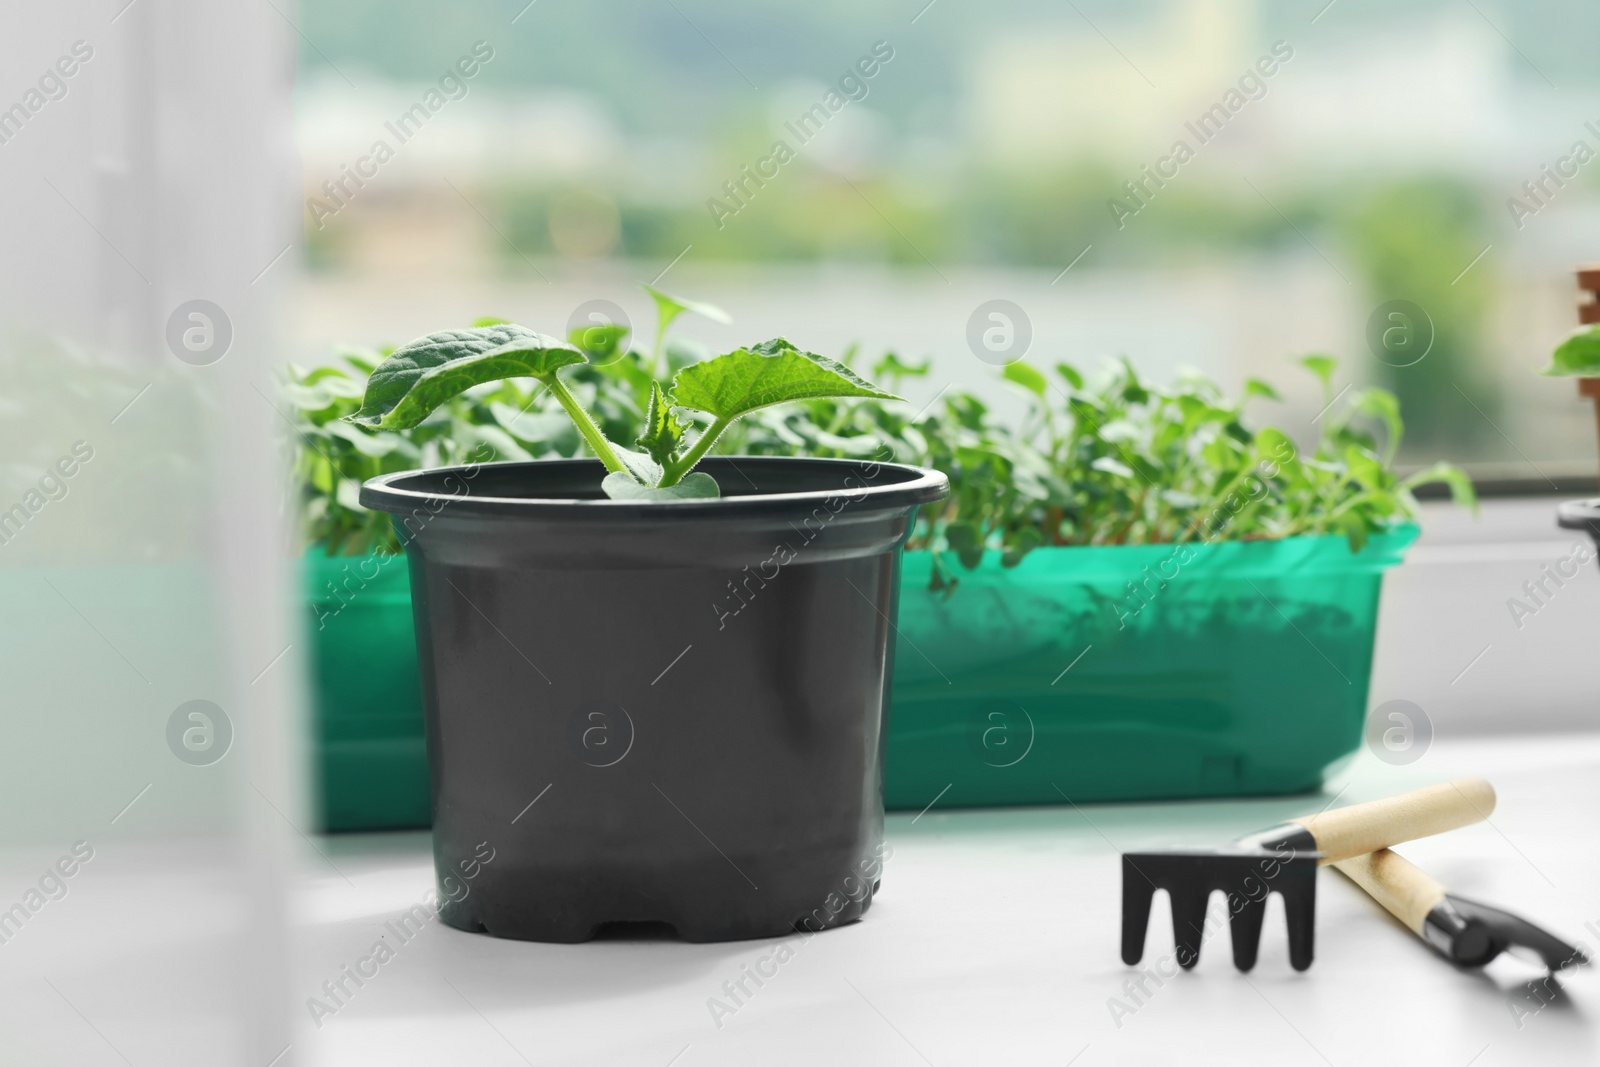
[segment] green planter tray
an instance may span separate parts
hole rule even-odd
[[[311,738],[318,818],[323,830],[366,830],[428,827],[432,818],[422,709],[407,563],[402,555],[329,557],[316,552],[304,558],[302,577],[310,608],[312,728]]]
[[[974,571],[956,570],[961,584],[948,599],[927,589],[931,560],[926,553],[906,553],[885,770],[886,805],[919,810],[939,796],[940,806],[974,806],[1288,793],[1319,787],[1328,766],[1356,750],[1363,730],[1383,569],[1397,564],[1419,530],[1408,524],[1373,539],[1356,554],[1342,536],[1208,543],[1177,550],[1171,545],[1044,548],[1033,551],[1015,568],[1002,568],[994,552]]]
[[[1358,748],[1364,723],[1382,573],[1399,562],[1418,529],[1406,524],[1373,539],[1357,554],[1338,536],[1202,544],[1044,548],[1008,570],[992,552],[975,571],[955,570],[961,585],[948,597],[927,590],[931,558],[925,551],[905,553],[891,707],[885,739],[885,802],[890,809],[1007,805],[1287,793],[1317,788],[1328,768]],[[314,748],[322,826],[329,831],[427,826],[432,819],[406,565],[403,557],[311,557],[305,560],[305,589],[312,611]]]

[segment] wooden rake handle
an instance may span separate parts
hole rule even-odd
[[[1314,836],[1324,865],[1371,853],[1397,844],[1459,828],[1486,819],[1496,807],[1493,787],[1485,780],[1473,778],[1444,783],[1386,799],[1344,807],[1292,820]]]
[[[1445,898],[1447,891],[1443,885],[1399,855],[1386,848],[1371,853],[1337,861],[1335,867],[1362,888],[1377,902],[1419,936],[1424,936],[1424,924],[1430,912]]]

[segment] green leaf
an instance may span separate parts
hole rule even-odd
[[[660,501],[716,498],[720,496],[719,486],[711,476],[703,472],[692,472],[675,485],[663,488],[641,484],[626,474],[614,471],[603,480],[602,489],[610,499],[637,501]]]
[[[565,413],[558,410],[531,412],[497,401],[489,404],[490,414],[500,426],[520,441],[540,445],[569,456],[577,449],[580,437],[576,427]]]
[[[1257,453],[1263,461],[1268,462],[1281,468],[1293,468],[1298,466],[1298,449],[1293,440],[1277,428],[1268,426],[1264,428],[1255,435],[1255,444]]]
[[[675,455],[682,441],[682,437],[687,425],[676,414],[658,382],[652,381],[649,405],[645,419],[645,428],[635,442],[657,463],[664,465]]]
[[[632,480],[645,487],[657,487],[662,480],[663,474],[663,467],[650,456],[613,445],[613,451],[626,470],[626,476],[631,476]],[[622,474],[622,472],[613,472],[613,474]]]
[[[888,351],[872,366],[872,373],[875,378],[884,379],[888,378],[897,379],[908,377],[924,377],[930,372],[932,364],[931,360],[925,360],[919,364],[904,363],[894,351]]]
[[[1130,479],[1135,478],[1135,471],[1128,466],[1109,456],[1101,456],[1091,462],[1090,467],[1095,470],[1116,475],[1123,478]]]
[[[612,362],[621,354],[621,342],[629,333],[628,327],[615,324],[594,324],[575,327],[570,331],[568,339],[572,345],[582,351],[591,363],[602,365]]]
[[[1085,381],[1081,373],[1065,362],[1055,364],[1055,371],[1075,390],[1083,389]]]
[[[1245,393],[1246,397],[1256,396],[1281,402],[1282,398],[1273,386],[1259,379],[1251,377],[1245,381]]]
[[[1454,504],[1470,508],[1476,515],[1478,508],[1477,496],[1474,486],[1467,474],[1449,463],[1438,462],[1405,478],[1400,484],[1400,489],[1408,493],[1419,485],[1434,483],[1443,483],[1449,486]]]
[[[673,380],[670,399],[674,405],[706,412],[721,420],[730,421],[755,410],[786,402],[839,397],[865,397],[894,400],[902,399],[876,388],[842,365],[826,357],[801,350],[781,338],[746,347],[682,369]]]
[[[504,325],[510,325],[509,320],[491,316],[475,318],[471,324],[473,328],[479,328]]]
[[[947,525],[945,531],[945,539],[951,550],[955,552],[962,565],[969,569],[974,569],[981,563],[985,550],[984,540],[978,528],[970,522],[954,522]]]
[[[1001,560],[1002,567],[1009,568],[1017,566],[1029,552],[1043,544],[1043,535],[1037,527],[1029,526],[1021,529],[1004,545]]]
[[[1002,377],[1029,390],[1043,399],[1048,391],[1048,382],[1044,375],[1036,369],[1019,360],[1006,365],[1002,371]]]
[[[653,299],[657,307],[659,319],[658,331],[664,334],[669,324],[685,310],[724,325],[731,323],[731,318],[725,311],[713,305],[676,298],[649,285],[644,285],[644,289]]]
[[[1368,539],[1368,529],[1366,523],[1352,511],[1341,516],[1338,522],[1338,526],[1344,533],[1348,541],[1352,553],[1358,553],[1365,545]]]
[[[931,553],[931,571],[929,589],[943,600],[948,600],[960,583],[960,579],[949,572],[942,559],[941,555],[936,551]]]
[[[1550,365],[1539,373],[1548,376],[1600,377],[1600,324],[1581,328],[1564,339],[1553,352]]]
[[[282,387],[283,394],[298,411],[307,413],[324,411],[336,403],[337,397],[326,387],[326,383],[311,385],[288,383]]]
[[[366,431],[342,422],[331,422],[324,427],[325,432],[349,443],[361,455],[371,458],[383,458],[398,450],[414,459],[419,451],[401,435],[392,433]]]
[[[1365,488],[1377,490],[1383,488],[1387,479],[1383,465],[1379,458],[1366,450],[1353,445],[1346,448],[1344,456],[1346,466],[1352,477]]]
[[[362,407],[348,421],[383,429],[408,429],[423,421],[436,408],[474,385],[506,378],[533,377],[548,381],[561,367],[586,362],[583,353],[569,344],[513,324],[507,324],[431,334],[397,349],[375,369],[369,379]]]
[[[1331,389],[1332,377],[1336,370],[1338,361],[1333,357],[1319,354],[1302,357],[1298,362],[1317,376],[1325,389]]]
[[[1353,407],[1362,413],[1383,420],[1387,434],[1385,446],[1386,457],[1392,458],[1397,451],[1403,434],[1403,427],[1398,398],[1389,391],[1376,387],[1360,390],[1351,402]]]
[[[665,343],[665,352],[668,376],[685,367],[711,358],[711,352],[703,344],[688,338],[675,338]]]

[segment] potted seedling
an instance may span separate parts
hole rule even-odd
[[[626,446],[608,436],[563,375],[592,361],[585,348],[508,323],[432,334],[396,350],[374,368],[351,424],[381,433],[408,430],[471,389],[510,379],[530,381],[560,407],[593,457],[462,465],[379,475],[361,487],[359,504],[390,513],[408,560],[428,750],[436,866],[442,878],[487,842],[498,852],[466,896],[442,907],[441,918],[459,928],[534,940],[583,941],[608,923],[667,923],[688,941],[767,937],[854,920],[869,906],[880,869],[882,728],[893,661],[900,551],[918,508],[948,493],[943,474],[884,461],[706,456],[719,437],[742,418],[780,404],[829,398],[894,399],[838,363],[777,339],[683,366],[666,386],[651,380],[640,433]],[[737,614],[724,606],[730,590],[740,598]]]
[[[1594,403],[1598,432],[1600,432],[1600,267],[1587,267],[1576,271],[1578,287],[1587,294],[1587,299],[1579,304],[1580,328],[1563,340],[1553,352],[1550,365],[1540,372],[1547,376],[1576,378],[1578,394]],[[1565,528],[1586,530],[1600,546],[1600,498],[1564,502],[1558,506],[1558,523]]]
[[[296,429],[295,482],[306,554],[300,565],[309,636],[312,781],[318,827],[328,831],[425,828],[431,824],[431,803],[408,570],[388,515],[359,505],[360,485],[374,476],[426,467],[503,460],[574,457],[585,450],[575,424],[536,381],[514,379],[485,383],[449,400],[417,425],[402,430],[359,427],[346,420],[360,408],[369,375],[394,349],[341,346],[326,364],[309,369],[290,364],[282,391]],[[658,311],[653,344],[635,350],[624,326],[590,322],[575,325],[568,339],[590,359],[564,372],[569,388],[611,440],[632,441],[639,431],[659,366],[671,373],[707,355],[695,341],[667,335],[688,314],[726,323],[722,310],[646,287]],[[480,319],[473,326],[499,325],[501,319]]]

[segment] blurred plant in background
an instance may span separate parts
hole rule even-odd
[[[1345,226],[1346,237],[1375,303],[1395,299],[1408,300],[1425,309],[1432,323],[1433,343],[1425,358],[1405,367],[1384,365],[1382,380],[1403,400],[1410,424],[1431,444],[1466,459],[1484,456],[1482,424],[1462,417],[1463,396],[1492,420],[1499,414],[1499,398],[1486,375],[1484,341],[1496,291],[1489,271],[1465,269],[1486,249],[1486,199],[1458,179],[1414,180],[1374,187],[1359,199]]]

